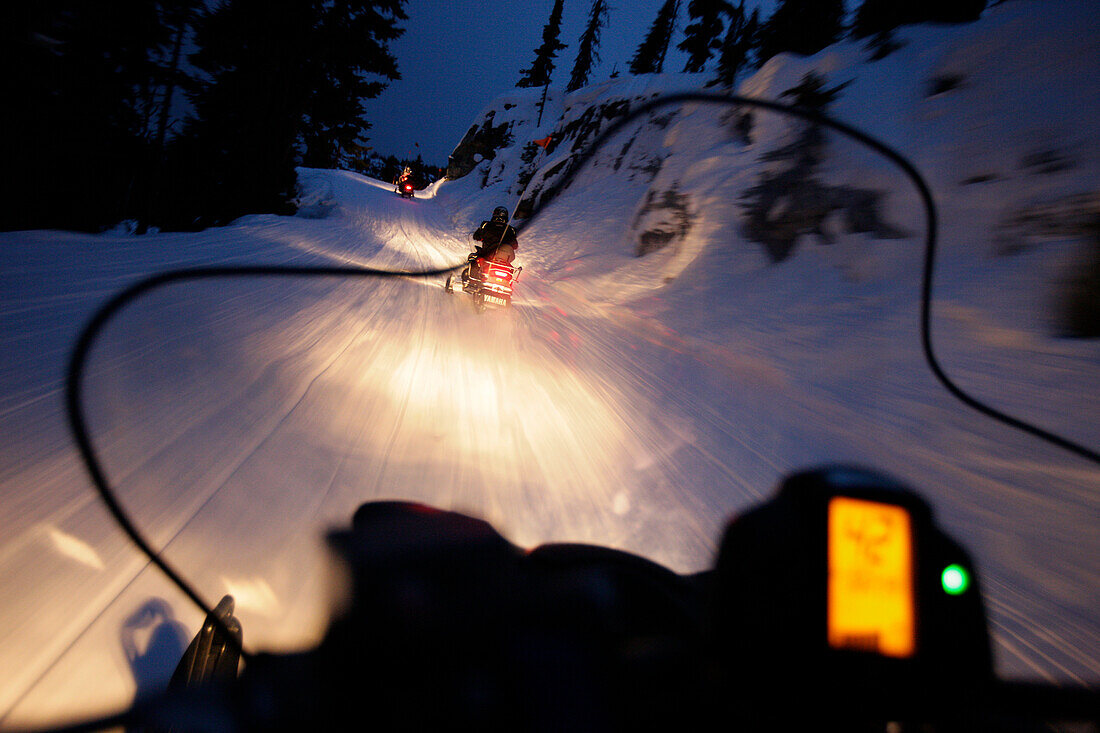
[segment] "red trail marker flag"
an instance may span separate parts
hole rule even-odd
[[[545,138],[533,141],[537,145],[541,146],[545,151],[552,140],[552,136],[547,136]]]

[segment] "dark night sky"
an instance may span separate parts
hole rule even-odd
[[[448,156],[477,115],[491,99],[514,88],[522,70],[531,63],[554,0],[408,0],[404,35],[389,47],[398,60],[402,80],[392,83],[378,98],[365,102],[366,116],[372,127],[368,134],[374,148],[383,154],[416,157],[415,142],[426,162],[444,166]],[[589,82],[606,81],[616,63],[623,74],[664,0],[611,0],[609,22],[602,32],[599,50],[600,60]],[[591,0],[565,0],[561,38],[569,46],[558,54],[552,85],[562,87],[568,82],[580,36],[591,6]],[[664,71],[681,72],[686,56],[673,47],[681,42],[687,21],[687,0],[682,0],[679,19]],[[746,0],[746,11],[759,6],[764,17],[771,12],[775,0]]]

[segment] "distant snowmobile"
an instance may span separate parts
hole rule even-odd
[[[395,193],[404,198],[414,198],[415,184],[411,168],[406,167],[400,175],[395,181]]]

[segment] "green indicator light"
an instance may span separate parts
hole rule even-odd
[[[959,564],[951,564],[942,571],[941,578],[941,583],[945,592],[950,595],[960,595],[966,591],[970,585],[970,576],[967,570]]]

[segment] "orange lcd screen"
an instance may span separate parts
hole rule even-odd
[[[828,575],[827,612],[828,642],[831,648],[872,652],[891,657],[904,658],[913,656],[915,648],[915,621],[911,523],[908,511],[900,506],[838,496],[831,499],[828,506]]]

